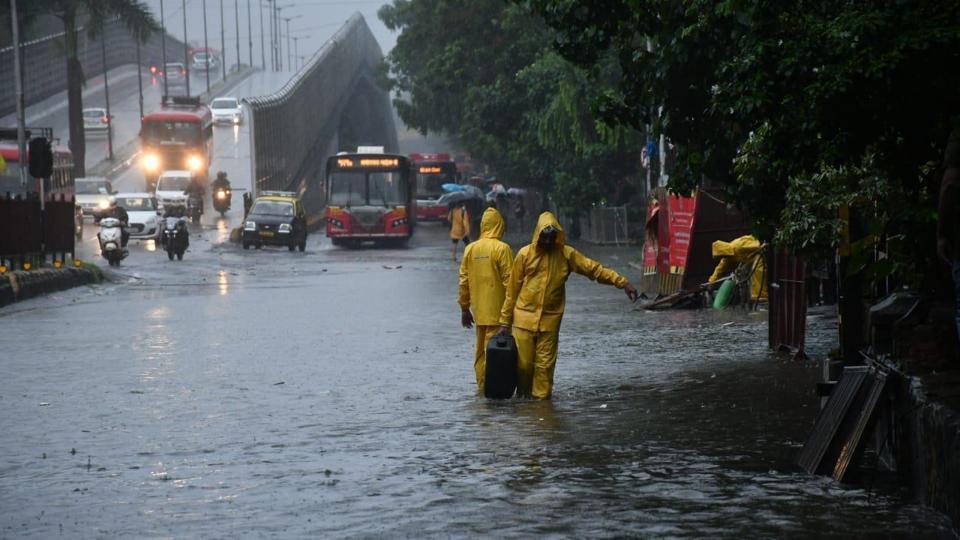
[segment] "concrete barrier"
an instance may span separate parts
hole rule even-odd
[[[58,269],[52,268],[45,268],[37,270],[8,272],[0,276],[0,307],[19,301],[79,286],[102,282],[103,274],[97,267],[88,265],[80,268],[66,267]]]

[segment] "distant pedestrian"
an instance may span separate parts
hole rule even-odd
[[[479,239],[466,247],[459,272],[459,297],[458,302],[461,308],[461,323],[466,328],[471,328],[476,323],[476,342],[474,368],[479,392],[483,394],[486,363],[486,343],[498,332],[498,323],[508,284],[513,263],[513,254],[510,246],[501,240],[506,228],[502,215],[496,209],[490,208],[484,211],[481,223]]]
[[[942,178],[938,206],[937,247],[939,256],[951,267],[955,291],[956,312],[955,318],[958,340],[960,340],[960,127],[953,130],[948,140],[944,162],[944,173]]]
[[[544,212],[539,218],[530,244],[520,249],[514,261],[510,280],[500,318],[500,334],[512,332],[518,350],[518,395],[540,399],[550,399],[558,350],[559,331],[565,307],[565,284],[571,272],[576,272],[600,283],[613,285],[624,290],[631,301],[636,301],[638,293],[625,277],[586,257],[572,247],[566,245],[564,233],[553,213]]]
[[[455,262],[456,258],[458,244],[462,241],[465,247],[470,244],[470,234],[471,230],[469,214],[464,203],[460,202],[455,205],[448,215],[448,220],[450,224],[450,236],[452,243],[452,257]]]
[[[514,201],[513,212],[517,222],[519,225],[520,232],[524,232],[524,227],[525,207],[524,200],[522,196],[515,196]]]
[[[252,194],[248,192],[244,192],[243,197],[244,217],[246,217],[249,213],[253,203],[253,199]]]

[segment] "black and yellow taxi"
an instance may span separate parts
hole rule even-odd
[[[259,249],[264,245],[282,245],[293,251],[298,248],[301,252],[305,250],[307,237],[307,222],[304,207],[295,192],[263,191],[255,200],[244,222],[241,240],[244,250],[254,246]]]

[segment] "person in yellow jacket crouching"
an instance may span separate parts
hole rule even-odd
[[[479,392],[483,394],[486,363],[486,344],[497,332],[501,308],[503,304],[513,262],[513,254],[510,246],[501,240],[505,230],[505,223],[501,215],[496,209],[488,208],[482,216],[479,240],[469,244],[465,250],[459,273],[459,297],[458,302],[461,308],[461,323],[466,328],[471,328],[476,323],[476,349],[474,365]]]
[[[626,278],[566,245],[564,233],[553,213],[544,212],[539,218],[530,244],[520,249],[515,258],[500,317],[500,333],[512,333],[518,348],[518,396],[550,400],[559,341],[559,332],[565,304],[565,282],[572,271],[601,283],[612,285],[624,290],[631,301],[636,301],[638,293]]]

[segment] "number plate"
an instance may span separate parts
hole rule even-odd
[[[274,232],[270,231],[260,231],[259,234],[260,236],[267,237],[272,237],[276,234]]]

